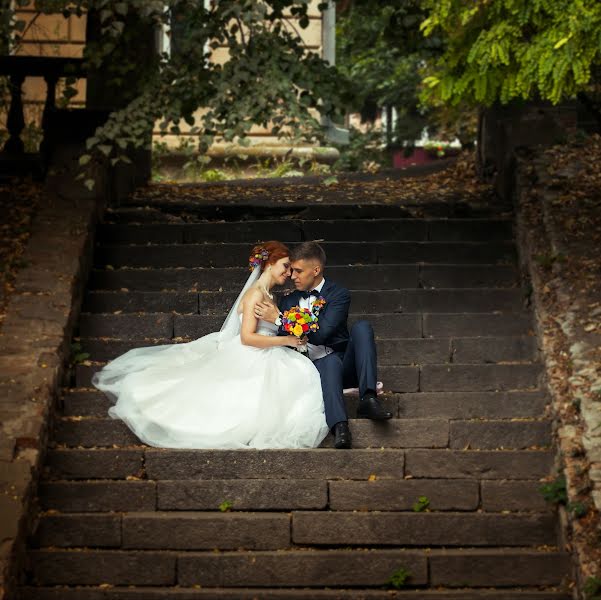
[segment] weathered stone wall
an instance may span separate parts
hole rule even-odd
[[[484,177],[493,179],[495,190],[501,198],[508,198],[513,195],[514,177],[514,152],[517,148],[541,146],[548,146],[560,142],[565,136],[566,131],[578,125],[578,106],[574,103],[553,106],[548,103],[535,103],[515,102],[508,105],[495,105],[481,111],[479,123],[477,152],[479,169]]]
[[[531,299],[534,305],[539,338],[545,364],[558,445],[558,470],[565,475],[568,499],[567,508],[563,513],[565,535],[573,551],[577,584],[580,591],[588,577],[598,577],[601,563],[601,547],[599,543],[599,513],[601,505],[601,380],[595,353],[601,345],[601,334],[585,329],[584,311],[592,310],[567,279],[562,266],[563,258],[574,254],[573,249],[566,247],[564,232],[552,206],[560,194],[549,174],[549,160],[541,149],[512,153],[514,170],[505,176],[513,178],[517,216],[517,229],[523,272],[531,279]],[[585,510],[584,516],[569,508],[577,506]],[[563,174],[567,177],[576,177],[576,170]],[[574,589],[575,597],[581,598],[581,593]],[[589,318],[599,319],[598,311]]]
[[[103,208],[103,203],[94,198],[69,200],[49,194],[34,220],[30,239],[23,257],[26,267],[19,273],[0,334],[0,599],[15,597],[11,593],[21,564],[24,536],[28,528],[28,516],[45,447],[51,410],[61,383],[64,365],[69,355],[72,329],[78,318],[80,302],[90,265],[94,226]]]

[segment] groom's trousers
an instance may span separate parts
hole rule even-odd
[[[349,341],[345,352],[334,352],[322,358],[315,360],[314,364],[320,373],[327,425],[331,428],[337,423],[348,419],[343,393],[343,389],[358,387],[361,398],[367,390],[376,391],[377,377],[377,357],[375,341],[372,327],[368,321],[358,321],[351,328]]]

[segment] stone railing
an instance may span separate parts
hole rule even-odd
[[[16,164],[20,162],[26,164],[32,160],[32,156],[26,154],[21,134],[25,126],[23,95],[22,87],[27,77],[41,77],[45,80],[47,88],[41,126],[45,135],[40,148],[40,156],[36,157],[43,160],[47,139],[46,134],[51,113],[56,107],[56,89],[59,79],[71,76],[78,78],[85,77],[83,59],[73,58],[21,56],[0,56],[0,76],[8,77],[10,86],[11,98],[10,106],[7,117],[7,128],[9,136],[0,154],[0,165],[2,160],[8,160],[11,164],[10,170],[14,172]]]
[[[52,412],[58,400],[66,364],[69,360],[71,339],[79,314],[84,288],[91,266],[94,229],[105,207],[103,199],[91,198],[66,199],[44,191],[32,226],[30,239],[22,257],[25,266],[18,272],[0,333],[0,600],[15,600],[18,576],[24,572],[26,534],[33,529],[31,505],[35,500],[40,469],[43,463]]]

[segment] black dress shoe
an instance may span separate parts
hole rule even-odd
[[[352,444],[352,438],[350,430],[347,421],[342,421],[334,425],[333,430],[335,437],[335,449],[350,449]]]
[[[357,412],[357,418],[365,418],[373,420],[387,420],[393,417],[392,413],[384,409],[374,395],[366,395],[360,400]]]

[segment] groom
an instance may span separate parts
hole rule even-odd
[[[348,290],[323,277],[326,258],[323,248],[318,243],[310,241],[302,243],[291,251],[291,278],[297,290],[280,299],[279,310],[283,312],[294,306],[313,309],[313,304],[319,299],[325,300],[318,317],[319,330],[308,334],[308,355],[320,373],[327,423],[335,436],[335,448],[350,448],[352,444],[343,392],[343,388],[358,387],[360,395],[357,417],[377,420],[388,420],[393,415],[381,407],[376,394],[377,373],[376,350],[372,326],[366,321],[357,321],[348,333],[347,321],[351,298]],[[255,309],[256,316],[281,326],[281,314],[269,303],[259,303]],[[280,335],[288,335],[284,330],[280,329]]]

